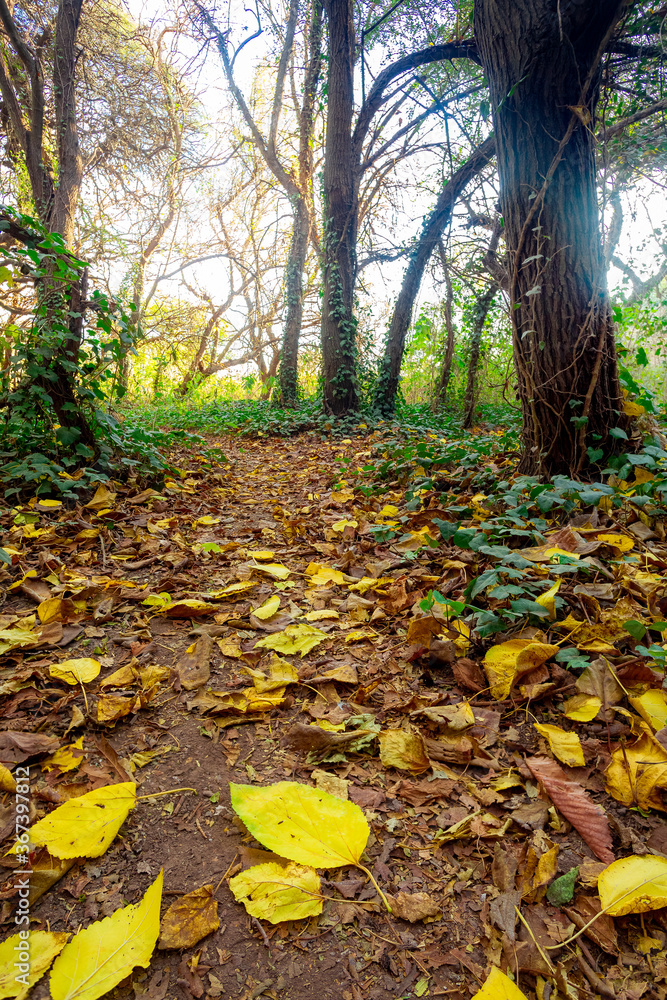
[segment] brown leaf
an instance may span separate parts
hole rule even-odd
[[[517,890],[504,891],[495,899],[490,902],[489,912],[492,921],[500,930],[505,932],[512,943],[516,940],[515,929],[517,918],[516,908],[520,906],[521,900],[521,893]]]
[[[55,752],[60,746],[60,739],[43,734],[13,731],[0,732],[0,762],[7,764],[8,763],[20,764],[31,758],[42,754]]]
[[[213,885],[209,884],[201,887],[176,900],[168,909],[161,919],[158,949],[187,948],[192,947],[206,936],[219,928],[220,924],[217,913],[218,901],[213,898]]]
[[[411,894],[401,891],[395,896],[388,896],[393,915],[412,923],[430,917],[435,917],[441,914],[441,910],[438,904],[429,894],[422,892]]]
[[[494,852],[494,857],[492,865],[492,876],[494,885],[503,892],[508,892],[514,888],[518,864],[517,858],[513,851],[503,848],[499,842],[495,847]]]
[[[210,662],[213,640],[208,634],[202,633],[198,639],[187,649],[177,666],[178,676],[182,687],[188,691],[196,689],[206,684],[210,677]]]
[[[482,691],[487,687],[487,683],[483,673],[479,665],[469,658],[464,657],[457,659],[453,666],[453,673],[457,684],[469,690],[476,692]]]
[[[546,757],[534,757],[526,759],[526,763],[534,777],[541,782],[555,806],[580,834],[596,856],[605,863],[610,863],[616,859],[612,851],[612,840],[608,822],[602,808],[593,801],[581,785],[568,776],[556,762]]]
[[[304,752],[315,751],[322,752],[337,747],[345,746],[368,734],[370,730],[355,730],[351,732],[333,732],[325,730],[316,725],[307,725],[299,723],[295,723],[286,734],[283,739],[283,744],[293,749]]]
[[[616,930],[613,918],[607,915],[597,918],[585,932],[588,937],[603,950],[609,954],[618,954],[619,950]],[[599,898],[578,894],[575,898],[572,906],[562,908],[579,930],[586,925],[600,912],[601,906]]]
[[[76,862],[77,858],[67,859],[60,859],[51,856],[46,848],[39,848],[30,864],[31,871],[28,903],[33,904],[46,892],[62,878]]]
[[[603,718],[607,721],[612,721],[614,717],[613,707],[623,698],[623,692],[620,686],[612,674],[608,664],[604,659],[598,658],[591,663],[589,667],[584,670],[576,682],[576,686],[580,693],[596,696],[601,700],[602,704],[598,717]]]

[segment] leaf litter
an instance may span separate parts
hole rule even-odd
[[[30,861],[33,970],[54,998],[96,999],[116,987],[118,996],[191,996],[385,998],[448,995],[455,999],[603,995],[629,999],[667,995],[667,776],[667,703],[664,692],[667,545],[660,496],[639,504],[648,489],[554,482],[551,492],[514,474],[502,454],[480,459],[475,473],[454,467],[439,481],[400,469],[376,431],[374,482],[353,470],[367,461],[370,440],[226,441],[224,466],[190,454],[159,492],[119,482],[100,487],[85,507],[46,504],[34,497],[1,512],[4,602],[0,614],[0,828],[5,841],[0,909],[7,955],[16,941],[17,875]],[[29,848],[15,838],[13,796],[22,795],[24,767],[29,767]],[[4,975],[1,996],[19,995]],[[348,481],[334,471],[344,454]]]

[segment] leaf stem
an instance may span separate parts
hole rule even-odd
[[[389,914],[393,912],[385,895],[373,875],[371,871],[358,861],[357,866],[366,874],[380,896]]]
[[[196,795],[198,790],[188,787],[177,788],[139,796],[135,799],[138,801],[149,799],[180,792],[194,792]]]

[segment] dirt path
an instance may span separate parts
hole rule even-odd
[[[434,640],[414,627],[419,602],[431,588],[452,594],[466,581],[468,552],[419,547],[431,519],[405,511],[401,492],[372,499],[331,485],[340,455],[364,464],[365,441],[333,444],[306,437],[291,441],[221,442],[231,463],[213,471],[170,480],[159,498],[120,488],[98,508],[39,510],[30,531],[6,514],[2,543],[19,552],[20,569],[38,571],[6,596],[2,620],[34,612],[35,602],[61,598],[51,643],[7,651],[2,668],[4,732],[40,732],[66,744],[83,735],[83,756],[75,769],[41,770],[45,756],[29,752],[35,817],[82,791],[129,779],[137,782],[141,798],[104,856],[78,862],[31,907],[35,925],[71,932],[138,900],[163,868],[164,906],[205,884],[212,884],[221,926],[192,948],[156,951],[147,971],[139,970],[116,990],[117,997],[177,1000],[190,997],[386,1000],[424,995],[466,1000],[481,986],[489,964],[510,957],[529,994],[536,975],[551,972],[537,945],[551,944],[595,908],[594,875],[602,867],[577,832],[542,801],[522,758],[539,744],[529,713],[490,700],[479,665],[464,656],[465,640]],[[314,784],[360,805],[372,829],[365,856],[379,884],[394,900],[395,915],[387,914],[373,886],[354,868],[325,871],[323,915],[276,925],[249,917],[228,889],[228,877],[266,858],[230,809],[229,782],[264,785],[286,780]],[[613,921],[603,917],[577,957],[572,948],[560,954],[559,975],[584,997],[611,964],[640,984],[650,972],[647,960],[635,953],[624,972]],[[246,670],[266,672],[274,652],[254,645],[301,623],[323,635],[305,656],[282,654],[300,676],[268,705]],[[54,682],[48,668],[54,661],[96,656],[103,667],[99,679],[86,686],[89,715],[80,688]],[[544,901],[547,882],[576,868],[589,875],[568,913]],[[104,685],[116,671],[131,664],[136,675],[149,666],[169,667],[159,684]],[[613,804],[620,838],[644,838],[656,824]],[[369,527],[408,513],[404,539],[378,545]],[[352,728],[354,718],[368,734],[365,745],[336,746],[334,726]],[[412,741],[383,745],[381,761],[375,734],[381,729],[412,735]],[[587,768],[586,789],[598,800],[605,781],[596,768]],[[6,883],[2,914],[9,930],[15,899]],[[556,666],[552,683],[567,695],[572,678]],[[462,698],[472,698],[474,725],[459,718]],[[513,908],[523,897],[529,930],[516,924]],[[209,609],[191,618],[182,601],[203,601]],[[274,596],[281,601],[273,616],[261,618],[261,605]],[[325,722],[323,748],[304,726]],[[34,995],[47,996],[46,977]],[[539,858],[552,859],[540,875]]]

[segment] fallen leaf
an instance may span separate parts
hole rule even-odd
[[[220,924],[217,911],[219,902],[213,897],[213,885],[209,884],[192,891],[178,899],[168,908],[161,920],[158,949],[187,948],[192,947],[206,936],[219,928]]]
[[[285,630],[266,637],[256,642],[254,648],[265,648],[274,650],[285,655],[294,655],[298,652],[302,658],[316,646],[328,638],[327,633],[307,624],[294,624],[288,626]]]
[[[254,565],[252,567],[255,571],[280,581],[287,580],[290,575],[291,571],[289,568],[281,564],[273,563],[264,563],[266,564]]]
[[[212,599],[219,600],[229,598],[235,598],[239,595],[257,587],[259,583],[252,581],[244,581],[231,584],[220,590],[211,593],[210,596]]]
[[[84,736],[82,736],[72,744],[63,747],[58,750],[42,765],[42,769],[48,772],[56,768],[64,773],[76,769],[81,765],[83,758],[82,750],[83,746]]]
[[[652,808],[665,810],[662,793],[663,789],[667,788],[667,752],[653,736],[645,723],[640,723],[644,730],[639,740],[630,746],[626,744],[613,752],[611,761],[605,773],[606,789],[613,798],[627,806],[638,805],[641,809],[648,810]]]
[[[69,685],[74,686],[80,683],[89,683],[97,677],[101,670],[101,665],[99,661],[91,658],[80,658],[63,661],[49,666],[49,672],[50,676],[56,679],[64,681]]]
[[[97,701],[97,721],[100,723],[110,723],[115,722],[133,712],[138,711],[141,706],[138,698],[134,696],[128,697],[117,695],[101,695]]]
[[[283,864],[271,862],[252,867],[230,879],[229,887],[238,902],[242,902],[249,915],[275,923],[287,920],[295,920],[320,915],[324,903],[320,893],[320,879],[313,867],[307,867],[291,862]]]
[[[140,903],[117,910],[110,917],[94,922],[74,936],[56,959],[50,977],[50,989],[52,1000],[97,1000],[108,993],[137,966],[148,967],[157,941],[160,928],[160,910],[163,876],[161,871],[155,882],[149,887]]]
[[[194,599],[187,599],[174,602],[167,605],[162,609],[167,616],[171,618],[192,618],[210,614],[216,611],[215,606],[203,601]]]
[[[555,598],[561,585],[562,581],[560,580],[545,592],[535,598],[535,602],[546,608],[549,613],[550,620],[555,622],[556,618]]]
[[[565,717],[574,721],[582,721],[586,722],[590,721],[596,717],[602,705],[601,699],[594,695],[580,694],[572,697],[566,700],[563,705],[563,713]]]
[[[380,731],[378,735],[380,746],[380,755],[383,766],[410,771],[415,774],[423,773],[431,767],[431,763],[427,754],[423,738],[419,734],[414,734],[398,729]]]
[[[99,484],[93,497],[85,506],[86,509],[91,509],[97,512],[105,508],[112,507],[115,501],[117,493],[111,492],[105,484]]]
[[[0,944],[0,1000],[26,993],[45,973],[57,955],[62,951],[70,935],[65,932],[22,931],[12,935]]]
[[[649,689],[649,690],[638,696],[629,696],[628,701],[655,732],[667,725],[667,693],[662,689]]]
[[[261,620],[267,620],[277,613],[280,607],[280,595],[274,595],[267,599],[264,603],[253,610],[252,614],[257,618]]]
[[[296,782],[281,782],[264,787],[230,784],[232,806],[253,836],[266,848],[292,861],[308,866],[326,868],[358,863],[367,842],[370,830],[362,810],[352,802],[344,802],[326,793]]]
[[[0,764],[0,791],[15,792],[16,790],[16,782],[10,770],[5,767],[4,765]]]
[[[387,896],[391,906],[392,914],[396,917],[406,920],[412,923],[429,918],[434,918],[443,914],[440,906],[428,893],[420,892],[411,894],[401,891],[395,896]]]
[[[355,742],[360,738],[370,734],[370,730],[357,730],[349,732],[335,732],[327,731],[317,725],[307,725],[300,723],[294,723],[283,739],[284,745],[303,752],[324,752],[334,748],[341,748]]]
[[[554,805],[581,835],[593,852],[601,861],[609,862],[613,859],[611,834],[607,819],[601,807],[594,802],[580,784],[569,777],[556,762],[544,757],[526,758],[526,763],[535,778],[541,782]]]
[[[533,669],[555,656],[560,647],[529,639],[516,638],[492,647],[484,657],[483,664],[493,697],[503,701],[509,694],[516,678]]]
[[[630,913],[641,913],[667,906],[667,859],[648,855],[626,857],[614,862],[601,873],[598,880],[598,889],[602,908],[612,916],[620,916]]]
[[[60,746],[60,739],[40,733],[30,733],[10,730],[0,733],[0,761],[4,763],[21,764],[33,757],[48,753],[53,753]]]
[[[105,852],[136,802],[136,787],[134,783],[126,782],[99,788],[64,803],[30,827],[30,839],[33,844],[46,847],[50,854],[58,858],[89,857],[99,857]]]
[[[576,733],[566,731],[556,725],[534,723],[535,730],[546,739],[553,754],[561,761],[571,767],[583,766],[585,762],[580,740]]]
[[[482,988],[475,993],[472,1000],[527,1000],[525,995],[497,966],[492,966],[488,976]]]
[[[192,645],[188,647],[185,653],[178,662],[177,667],[178,676],[182,687],[186,690],[194,690],[206,684],[210,677],[210,662],[213,640],[208,634],[204,633]]]

